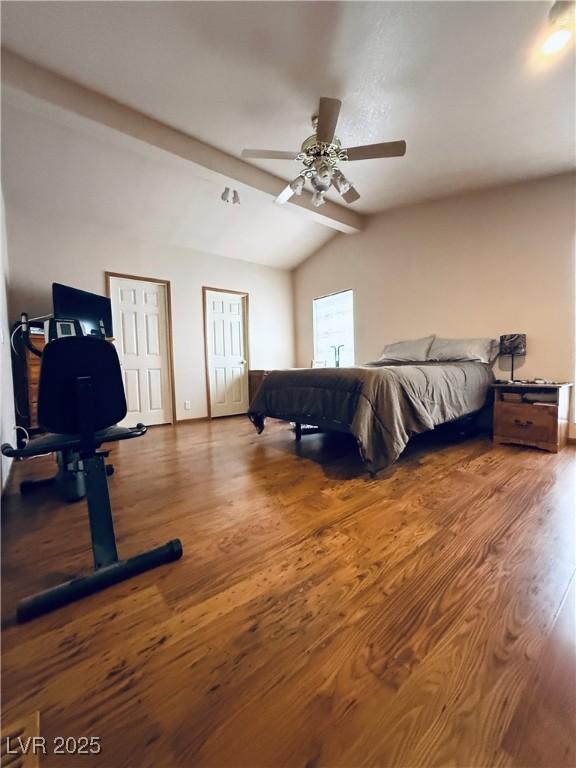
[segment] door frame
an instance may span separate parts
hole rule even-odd
[[[249,292],[206,286],[202,286],[202,301],[203,323],[204,349],[206,390],[208,419],[217,418],[212,416],[211,407],[211,398],[208,347],[208,338],[206,320],[207,299],[206,299],[208,291],[241,295],[244,299],[243,306],[244,336],[246,367],[247,375],[249,379],[250,360],[249,337]]]
[[[167,317],[167,336],[168,368],[171,398],[171,419],[170,424],[174,425],[177,423],[176,412],[175,379],[173,353],[172,312],[171,291],[171,284],[169,280],[115,272],[109,271],[105,271],[105,285],[107,297],[111,299],[111,278],[127,279],[152,283],[161,284],[165,286],[165,290]]]

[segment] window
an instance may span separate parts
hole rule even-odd
[[[341,367],[353,366],[355,362],[354,337],[353,291],[349,290],[318,298],[313,300],[314,348],[314,361],[321,365]]]

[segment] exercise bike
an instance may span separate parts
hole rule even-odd
[[[46,345],[43,352],[38,397],[38,421],[48,432],[32,438],[21,448],[5,444],[1,446],[2,455],[22,459],[53,452],[61,453],[66,464],[61,473],[71,471],[78,477],[77,486],[86,495],[95,572],[71,580],[22,600],[17,609],[17,620],[25,621],[79,599],[162,564],[179,559],[182,555],[182,545],[179,539],[174,539],[163,545],[126,560],[119,560],[117,551],[105,462],[109,452],[101,449],[101,444],[142,437],[148,429],[142,423],[132,428],[115,426],[126,416],[127,410],[120,364],[115,347],[104,339],[77,334],[57,336]],[[57,476],[52,482],[65,483]]]
[[[48,487],[55,487],[64,501],[73,502],[84,499],[86,495],[86,487],[83,463],[76,452],[68,448],[54,452],[57,465],[56,474],[51,477],[39,479],[23,480],[20,484],[20,494],[27,495]],[[84,335],[81,324],[77,319],[58,319],[51,317],[44,322],[44,337],[47,342],[60,338],[67,338]],[[31,325],[26,313],[22,313],[20,321],[15,330],[13,336],[18,332],[24,346],[36,357],[42,358],[42,351],[35,346],[31,337]],[[107,463],[106,468],[107,477],[114,473],[114,465]],[[30,434],[41,434],[43,430],[31,429]],[[22,447],[27,442],[18,440],[18,447]],[[21,427],[17,427],[24,431],[28,439],[28,431]],[[103,327],[100,335],[104,337]],[[40,446],[41,442],[34,445]],[[47,453],[53,452],[47,449]]]

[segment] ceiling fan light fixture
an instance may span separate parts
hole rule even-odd
[[[341,195],[345,194],[350,190],[353,185],[339,170],[334,173],[334,185],[339,193]]]
[[[332,174],[325,174],[321,175],[317,173],[315,175],[311,175],[310,182],[314,190],[321,192],[326,192],[330,188],[332,181]]]
[[[343,179],[340,183],[339,187],[339,191],[342,195],[349,191],[352,185],[347,179]]]
[[[280,206],[289,201],[293,195],[301,195],[305,182],[309,180],[313,190],[312,203],[317,208],[324,203],[324,194],[334,186],[349,205],[361,198],[351,182],[344,177],[338,167],[340,162],[403,157],[406,153],[406,142],[401,140],[349,147],[342,147],[342,142],[336,135],[337,125],[342,104],[338,98],[320,97],[318,110],[312,117],[314,134],[306,138],[298,152],[256,149],[243,149],[241,154],[242,158],[263,159],[287,159],[296,160],[304,166],[298,177],[291,182],[276,196],[275,201]]]
[[[576,21],[576,2],[573,0],[558,0],[553,5],[548,15],[548,21],[550,28],[550,32],[541,47],[542,53],[546,55],[552,55],[560,51],[569,42],[572,37]]]
[[[298,176],[290,183],[290,187],[293,191],[296,196],[300,196],[304,190],[305,180],[303,176]]]
[[[324,192],[320,190],[315,190],[312,196],[312,204],[317,208],[324,204],[325,202],[324,196]]]
[[[569,41],[572,36],[570,29],[562,28],[554,31],[549,35],[543,44],[541,49],[544,54],[549,55],[553,55],[562,49]]]
[[[574,23],[576,14],[576,4],[575,0],[557,0],[553,4],[548,14],[548,20],[551,25],[569,25],[570,23]]]

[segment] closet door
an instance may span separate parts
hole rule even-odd
[[[139,422],[149,425],[163,424],[172,422],[172,397],[169,346],[167,288],[165,284],[135,279],[110,276],[110,285],[115,343],[121,361],[128,411],[127,415],[121,425],[132,426]]]
[[[244,294],[206,289],[204,298],[205,310],[206,353],[208,372],[210,411],[211,417],[226,416],[247,413],[249,404],[248,383],[247,339],[247,296]]]

